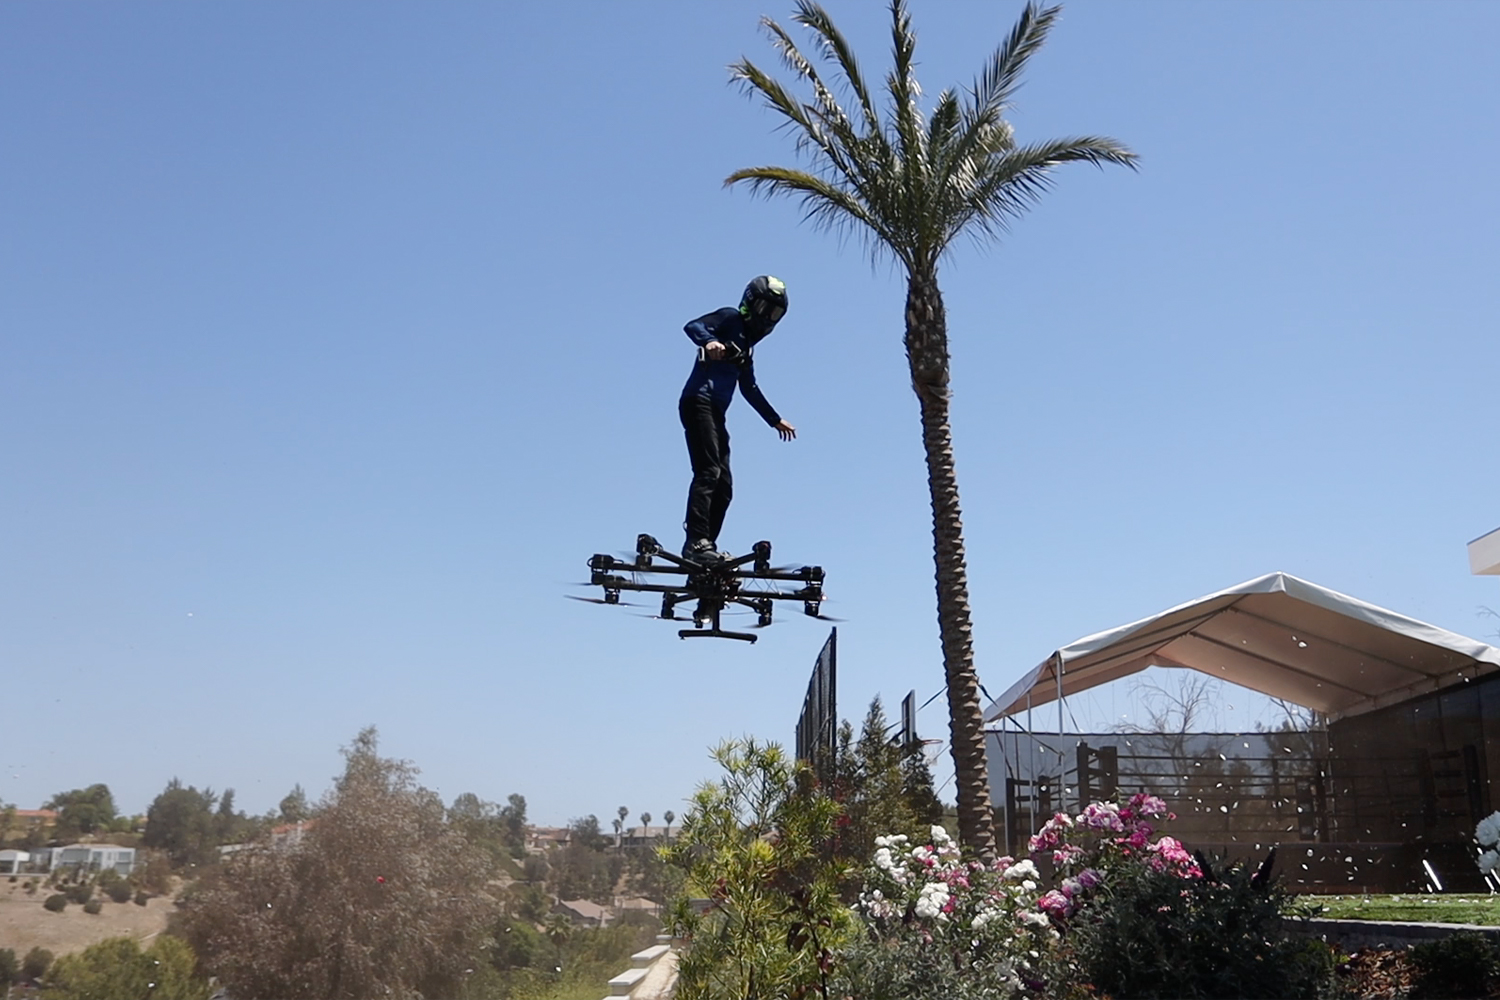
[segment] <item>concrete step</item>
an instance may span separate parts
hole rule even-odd
[[[632,967],[637,968],[647,968],[663,955],[670,951],[670,947],[665,944],[658,944],[631,955]]]
[[[611,997],[628,996],[635,987],[646,977],[650,970],[644,967],[637,967],[626,971],[610,979],[608,983]]]

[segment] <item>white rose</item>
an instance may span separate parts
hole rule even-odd
[[[939,825],[933,825],[931,828],[931,839],[934,844],[945,844],[951,839],[948,834],[945,828]]]
[[[1480,843],[1487,847],[1495,847],[1500,840],[1500,811],[1497,811],[1479,822],[1476,827],[1475,836]]]
[[[1004,871],[1003,878],[1017,880],[1031,878],[1039,878],[1040,874],[1034,863],[1028,859],[1013,864]]]

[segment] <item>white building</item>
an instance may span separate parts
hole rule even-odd
[[[47,872],[66,867],[81,867],[91,871],[101,871],[107,868],[112,868],[122,875],[129,875],[136,864],[136,849],[109,844],[86,844],[79,843],[60,847],[39,849],[32,855],[31,868],[36,871]]]
[[[1471,571],[1474,575],[1500,575],[1500,529],[1497,529],[1467,544]]]
[[[31,858],[30,854],[25,851],[12,849],[0,850],[0,874],[14,874],[26,870]]]

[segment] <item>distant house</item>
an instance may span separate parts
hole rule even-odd
[[[537,826],[527,828],[526,843],[527,853],[542,854],[555,847],[566,847],[571,839],[571,831],[565,827],[543,827]]]
[[[259,847],[269,847],[274,850],[294,848],[300,845],[306,833],[315,826],[317,821],[313,819],[290,824],[284,824],[274,827],[268,832],[266,841],[247,842],[222,845],[217,849],[221,858]]]
[[[58,814],[55,810],[43,809],[15,809],[12,814],[11,829],[19,828],[24,832],[48,828],[56,825]]]
[[[662,904],[644,897],[624,897],[616,896],[613,903],[615,912],[622,916],[628,912],[641,912],[656,916],[660,916],[662,909]]]
[[[274,848],[292,848],[298,846],[307,832],[316,825],[317,820],[306,820],[291,824],[284,824],[272,828],[269,835],[270,839],[270,845]]]
[[[552,912],[562,914],[577,926],[598,927],[607,926],[613,914],[610,908],[587,900],[573,900],[555,902]]]
[[[80,868],[90,871],[113,869],[122,875],[129,875],[136,864],[136,849],[107,844],[75,844],[52,848],[41,848],[31,853],[30,870],[46,872],[67,868]]]
[[[0,850],[0,874],[14,874],[27,870],[31,857],[30,852],[12,849]]]
[[[654,826],[637,826],[625,827],[620,836],[620,846],[625,848],[636,847],[653,847],[667,842],[668,837],[667,828],[663,824]]]

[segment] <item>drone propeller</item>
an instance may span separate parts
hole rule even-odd
[[[582,602],[604,605],[612,604],[617,605],[633,607],[642,607],[643,605],[637,604],[632,602],[620,601],[611,602],[601,598],[585,597],[568,594],[563,596],[569,599]]]

